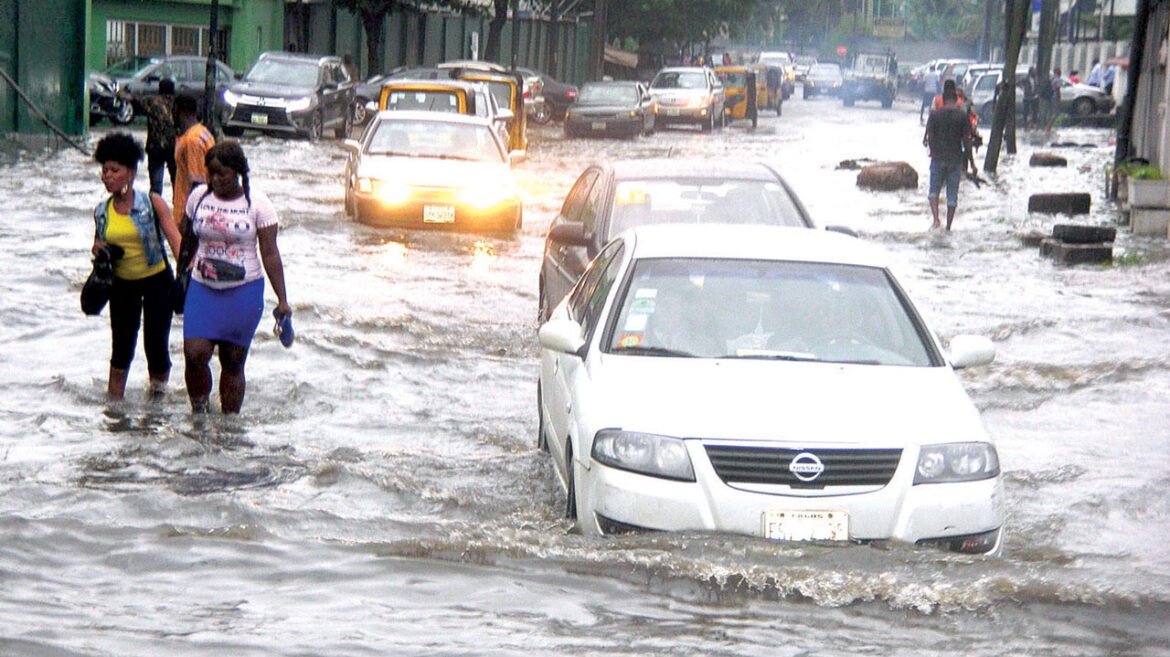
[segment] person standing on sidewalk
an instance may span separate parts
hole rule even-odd
[[[972,175],[977,175],[972,150],[972,133],[966,112],[958,107],[956,87],[953,80],[947,80],[943,87],[943,107],[931,111],[927,121],[923,142],[929,149],[931,159],[928,197],[933,221],[931,229],[941,228],[939,213],[939,195],[945,183],[947,200],[946,229],[951,230],[957,206],[959,185],[964,169],[969,164]]]
[[[198,120],[198,105],[195,98],[188,96],[178,96],[175,101],[175,120],[178,137],[175,146],[176,176],[174,183],[173,209],[182,217],[191,190],[195,185],[207,183],[206,153],[215,145],[215,139],[211,132]]]
[[[150,184],[150,193],[161,195],[163,191],[164,168],[169,175],[173,188],[175,184],[176,169],[175,154],[175,125],[173,117],[173,107],[175,92],[174,80],[167,78],[159,81],[159,94],[143,101],[147,122],[147,137],[145,146]]]

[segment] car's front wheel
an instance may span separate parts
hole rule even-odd
[[[1092,115],[1095,111],[1095,102],[1090,98],[1086,97],[1076,98],[1072,105],[1072,112],[1074,116],[1085,117]]]
[[[132,122],[135,117],[134,107],[132,102],[125,100],[121,100],[115,108],[115,112],[109,116],[111,122],[117,125],[126,125]]]
[[[363,126],[370,117],[364,100],[356,97],[352,105],[352,121],[354,125]]]

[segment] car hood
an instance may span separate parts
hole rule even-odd
[[[604,373],[593,388],[602,397],[595,408],[608,410],[593,429],[612,427],[686,437],[794,441],[801,444],[832,442],[879,445],[989,440],[977,412],[950,367],[900,367],[752,360],[683,359],[603,355]]]
[[[688,98],[707,95],[711,92],[703,89],[672,89],[651,89],[650,92],[652,96],[658,99],[665,99]]]
[[[230,86],[232,92],[238,94],[246,94],[255,96],[288,98],[310,96],[315,94],[315,88],[311,86],[292,86],[243,80]]]
[[[512,175],[509,167],[504,163],[468,161],[425,157],[375,156],[363,156],[358,168],[358,176],[392,180],[408,185],[416,185],[440,187],[461,187],[467,182],[488,180],[511,179]]]
[[[1093,86],[1081,83],[1072,83],[1067,89],[1077,96],[1083,96],[1087,95],[1092,96],[1104,96],[1105,94],[1103,90]]]

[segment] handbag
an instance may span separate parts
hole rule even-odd
[[[192,274],[191,265],[198,248],[198,237],[194,231],[194,218],[184,215],[184,229],[181,241],[180,251],[176,263],[176,271],[171,290],[170,299],[173,312],[177,315],[183,315],[185,302]],[[199,199],[195,208],[194,215],[197,216],[199,208],[204,200],[211,192],[209,187]]]
[[[114,279],[114,264],[123,254],[123,248],[113,244],[107,244],[107,246],[97,251],[93,260],[93,268],[82,289],[80,297],[80,303],[83,313],[90,316],[96,316],[102,311],[109,301]]]

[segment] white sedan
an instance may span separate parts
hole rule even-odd
[[[898,541],[978,554],[999,553],[1004,519],[1001,475],[996,448],[953,370],[992,362],[994,345],[981,336],[955,336],[945,351],[893,277],[881,252],[849,236],[780,226],[647,226],[622,234],[603,249],[575,287],[540,328],[539,443],[549,451],[568,499],[567,513],[584,533],[596,535],[651,530],[731,532],[782,541]]]

